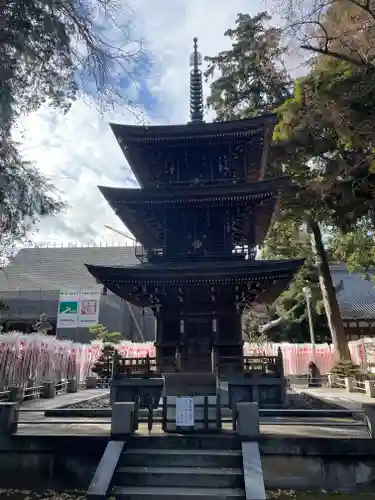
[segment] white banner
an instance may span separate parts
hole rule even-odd
[[[61,290],[58,307],[57,322],[57,328],[76,328],[89,327],[98,324],[99,320],[100,299],[101,295],[101,288],[95,288],[97,289],[73,290]]]
[[[194,398],[190,397],[176,397],[176,427],[194,427],[195,422],[194,415]]]
[[[80,303],[78,321],[78,327],[87,327],[97,325],[99,321],[99,313],[100,305],[101,289],[95,289],[91,290],[82,290],[80,294]]]

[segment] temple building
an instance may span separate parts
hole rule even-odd
[[[201,58],[194,38],[194,51],[191,57],[190,95],[191,121],[184,125],[158,126],[135,126],[112,124],[112,130],[141,188],[99,187],[102,193],[117,215],[141,244],[135,250],[140,263],[134,267],[87,265],[88,270],[97,280],[114,293],[138,307],[151,307],[157,320],[156,343],[157,363],[163,372],[173,371],[178,356],[183,372],[207,372],[212,370],[212,351],[225,365],[225,369],[233,374],[241,365],[243,354],[241,316],[244,308],[254,302],[271,303],[286,288],[304,261],[298,260],[270,261],[256,260],[257,248],[265,237],[275,211],[280,190],[288,183],[285,177],[270,178],[267,174],[267,159],[276,116],[271,114],[236,121],[205,123],[203,119],[203,102]]]

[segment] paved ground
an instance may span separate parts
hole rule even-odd
[[[91,389],[72,394],[62,395],[50,400],[39,399],[25,402],[21,408],[18,435],[108,435],[110,426],[109,419],[99,418],[44,418],[44,411],[48,409],[54,409],[62,406],[75,404],[90,398],[106,396],[109,389]],[[288,418],[262,418],[261,423],[261,433],[266,434],[293,436],[339,438],[343,437],[368,438],[368,432],[363,423],[349,419],[320,418],[314,419]],[[296,392],[303,392],[324,401],[332,402],[347,409],[360,411],[364,402],[371,402],[372,400],[363,395],[355,393],[349,393],[339,389],[311,388],[313,389],[300,389]],[[160,423],[156,423],[152,433],[161,433]],[[140,433],[147,433],[147,425],[142,423],[140,427]],[[231,424],[224,424],[224,428],[231,429]]]
[[[364,394],[358,393],[350,393],[343,389],[321,388],[305,388],[301,389],[295,389],[296,392],[301,392],[322,400],[326,402],[331,402],[345,409],[351,410],[355,410],[362,411],[362,405],[367,403],[368,404],[372,403],[375,404],[375,399],[370,398]]]
[[[367,429],[364,425],[356,423],[344,424],[340,425],[333,423],[326,423],[320,422],[316,425],[302,425],[295,422],[288,424],[283,424],[265,423],[261,424],[261,433],[291,437],[300,436],[322,438],[349,438],[363,439],[370,438]],[[73,424],[73,419],[69,419],[69,424],[60,419],[48,419],[49,424],[42,421],[38,424],[24,422],[19,424],[17,435],[108,435],[110,426],[109,422],[95,420],[94,422],[90,423],[89,419],[75,419]],[[153,428],[152,434],[159,434],[162,432],[160,424],[155,424]],[[139,432],[143,434],[147,434],[147,424],[141,423],[139,427]],[[224,429],[231,430],[231,424],[224,424]]]
[[[44,418],[44,411],[46,410],[55,409],[67,405],[78,403],[86,400],[92,398],[105,396],[109,393],[108,389],[86,389],[88,390],[83,390],[76,393],[59,395],[51,399],[38,399],[25,401],[21,406],[20,417],[20,421],[34,420],[38,419],[39,420]]]

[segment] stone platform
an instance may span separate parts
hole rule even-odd
[[[304,388],[302,389],[298,389],[298,392],[306,394],[324,402],[346,409],[354,411],[356,410],[361,411],[364,404],[374,404],[375,400],[364,394],[358,393],[350,393],[344,389],[326,388]]]
[[[86,401],[92,398],[99,398],[110,395],[108,389],[92,389],[73,394],[60,395],[50,400],[43,399],[27,401],[21,406],[19,423],[17,435],[31,435],[47,436],[60,435],[99,436],[109,436],[110,418],[103,410],[95,411],[91,415],[98,415],[94,417],[76,417],[70,414],[66,417],[59,416],[55,417],[50,416],[45,417],[44,412],[50,410],[58,410],[70,405]],[[295,436],[331,438],[340,438],[348,436],[361,439],[369,437],[367,429],[361,421],[350,419],[318,418],[260,417],[261,435],[270,435],[290,437]],[[152,433],[158,435],[162,434],[161,423],[154,422]],[[138,434],[148,434],[147,423],[140,423]],[[232,427],[227,418],[223,423],[223,431],[230,432]]]
[[[330,436],[320,437],[313,435],[308,437],[296,435],[277,435],[273,433],[266,433],[262,431],[259,443],[266,487],[271,488],[300,489],[304,490],[352,488],[356,486],[363,491],[373,491],[372,479],[375,474],[375,457],[373,440],[361,439],[348,435],[344,438],[334,439]],[[32,435],[20,433],[15,436],[0,439],[0,478],[2,483],[9,478],[14,487],[15,482],[20,487],[30,488],[30,483],[41,484],[47,488],[60,479],[65,488],[87,488],[108,443],[108,434],[90,434],[86,432],[86,436],[75,433],[66,434]],[[157,450],[168,448],[178,450],[193,449],[188,440],[195,439],[194,449],[215,450],[219,448],[240,449],[241,445],[237,437],[230,432],[217,436],[169,436],[155,433],[151,436],[147,436],[142,432],[130,438],[126,449],[137,448],[140,454],[142,450],[153,448]],[[154,467],[161,465],[154,461]],[[134,460],[141,460],[134,456]]]

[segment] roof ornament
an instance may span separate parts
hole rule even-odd
[[[198,39],[195,37],[193,40],[194,44],[194,48],[193,52],[190,57],[190,65],[192,69],[190,73],[190,111],[191,123],[199,123],[203,122],[203,92],[202,73],[199,67],[202,65],[203,61],[201,53],[198,50]]]

